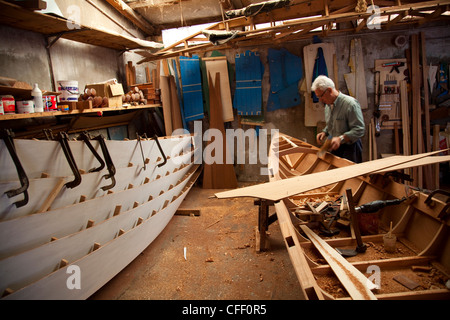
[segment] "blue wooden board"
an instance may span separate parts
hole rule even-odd
[[[264,72],[264,68],[257,52],[247,51],[244,53],[237,54],[235,58],[236,80],[236,87],[233,104],[235,109],[237,109],[238,115],[261,115],[262,111],[262,79]]]
[[[298,83],[303,77],[302,59],[285,49],[277,50],[269,48],[268,53],[268,61],[270,72],[270,91],[267,106],[267,111],[273,111],[282,108],[289,108],[300,104],[301,100],[298,90]]]
[[[186,122],[201,119],[204,117],[204,113],[202,89],[202,82],[200,68],[200,60],[197,55],[190,58],[181,56],[179,59],[180,65],[180,70],[182,82],[183,99],[184,115],[184,119]]]

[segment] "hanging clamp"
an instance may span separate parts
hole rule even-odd
[[[78,169],[74,158],[69,145],[68,140],[69,140],[68,135],[66,132],[60,132],[58,138],[58,140],[70,167],[74,175],[74,180],[65,184],[66,188],[73,188],[77,186],[81,183],[81,175]]]
[[[19,178],[21,185],[18,189],[10,190],[4,193],[10,198],[18,195],[23,192],[24,196],[24,199],[14,203],[17,208],[27,205],[29,199],[27,190],[29,186],[29,181],[23,168],[17,155],[14,144],[13,138],[15,134],[11,130],[7,129],[3,129],[0,133],[2,139],[3,139],[6,146],[15,165]]]
[[[98,140],[100,144],[102,150],[103,156],[105,160],[107,168],[109,174],[102,176],[106,179],[110,179],[113,181],[112,182],[109,186],[105,186],[101,188],[104,191],[106,191],[113,188],[116,184],[115,177],[116,170],[111,158],[105,142],[105,139],[101,133],[100,135],[94,138],[94,140]]]
[[[144,165],[144,170],[146,170],[146,159],[145,161],[142,145],[141,141],[142,139],[136,131],[136,135],[138,143],[140,147],[142,157]],[[146,139],[146,135],[144,132],[145,137]]]
[[[158,139],[158,136],[156,134],[151,138],[154,139],[156,141],[157,145],[162,156],[164,160],[164,161],[156,166],[161,167],[167,163],[167,159],[165,155],[163,150],[162,149]]]
[[[89,149],[93,154],[96,159],[100,162],[100,166],[97,168],[93,168],[88,171],[89,172],[96,172],[100,171],[105,167],[105,163],[103,160],[91,144],[89,134],[86,132],[82,132],[78,138],[77,136],[77,140],[81,140],[85,142],[85,143]]]

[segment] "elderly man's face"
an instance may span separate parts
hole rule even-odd
[[[316,95],[319,99],[319,101],[325,104],[332,104],[333,102],[331,95],[332,88],[329,88],[324,91],[321,91],[321,89],[316,89],[315,92]]]

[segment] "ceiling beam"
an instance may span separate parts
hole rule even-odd
[[[154,35],[156,31],[156,30],[153,26],[140,16],[131,8],[124,2],[121,0],[105,0],[125,17],[129,20],[148,35]]]
[[[313,16],[286,21],[282,25],[278,25],[254,30],[240,31],[238,36],[227,43],[227,45],[232,45],[246,46],[247,43],[261,44],[267,41],[277,42],[294,39],[306,38],[319,33],[312,31],[319,26],[323,26],[322,30],[319,34],[326,35],[339,33],[346,30],[333,30],[331,25],[351,21],[363,20],[356,28],[353,28],[353,32],[358,32],[365,28],[367,24],[367,20],[374,13],[370,12],[363,12],[359,13],[354,11],[346,12],[349,8],[347,6],[344,10],[328,11],[328,15],[317,16]],[[443,0],[439,1],[425,1],[406,4],[396,6],[380,7],[380,15],[384,16],[399,15],[387,23],[383,22],[381,27],[390,28],[401,23],[416,23],[421,20],[428,21],[447,18],[441,14],[445,12],[450,4],[450,0]],[[155,53],[153,58],[147,58],[140,61],[140,63],[152,60],[161,59],[178,55],[185,54],[189,52],[207,51],[211,48],[219,49],[211,44],[204,44],[197,46],[191,46],[180,50],[175,48],[178,44],[185,43],[202,32],[197,33]],[[226,22],[231,30],[248,26],[254,21],[260,19],[258,15],[250,19],[247,17],[240,17],[228,20]],[[403,19],[407,16],[412,15],[412,11],[423,16],[423,11],[433,10],[433,13],[427,14],[426,18],[412,19]],[[225,26],[223,22],[219,22],[207,28],[210,30],[224,30]],[[316,2],[322,5],[322,10],[324,10],[324,3]],[[280,21],[280,14],[278,17],[275,21]],[[264,13],[263,17],[270,18]],[[259,36],[260,42],[256,40]]]

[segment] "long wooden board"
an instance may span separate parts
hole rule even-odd
[[[225,122],[233,121],[234,119],[232,102],[228,70],[226,57],[211,57],[209,58],[204,58],[201,60],[205,61],[208,74],[212,79],[215,79],[216,72],[220,74],[220,90],[221,94],[220,96],[222,104],[222,108],[223,120]]]
[[[191,187],[197,176],[187,185],[180,196],[174,200],[166,207],[156,214],[138,224],[132,229],[120,235],[79,259],[74,261],[68,265],[60,268],[36,282],[34,282],[27,286],[4,297],[4,299],[86,299],[124,268],[127,265],[154,240],[169,222]],[[74,266],[78,269],[81,277],[81,290],[69,289],[67,285],[73,272],[70,268]]]
[[[370,290],[370,285],[374,286],[365,276],[334,249],[310,229],[305,225],[300,225],[300,227],[305,233],[320,253],[328,263],[347,291],[353,299],[362,300],[377,300],[374,294]]]
[[[48,211],[44,213],[30,215],[6,221],[0,222],[0,242],[4,244],[0,249],[0,259],[12,254],[16,254],[49,242],[52,237],[61,238],[78,231],[86,227],[88,220],[93,220],[97,224],[109,218],[115,214],[118,206],[119,212],[123,212],[133,207],[135,202],[140,203],[144,203],[150,198],[155,198],[159,196],[161,192],[167,192],[171,185],[175,185],[186,174],[190,167],[187,166],[182,169],[154,181],[137,186],[133,188],[105,195],[105,196],[93,199],[80,203]]]
[[[372,173],[384,169],[436,154],[440,151],[408,156],[395,156],[357,164],[349,166],[311,174],[257,185],[228,191],[220,192],[215,194],[216,198],[253,197],[277,201],[300,193],[348,179]]]
[[[29,179],[40,178],[43,172],[47,173],[50,177],[64,177],[73,175],[65,157],[59,142],[42,140],[37,141],[21,139],[15,139],[14,142],[16,152]],[[113,162],[116,168],[127,167],[129,163],[136,164],[142,164],[146,158],[153,162],[161,163],[163,160],[155,140],[141,140],[142,152],[138,140],[126,141],[107,140],[105,142]],[[88,171],[92,168],[99,166],[99,163],[83,141],[68,141],[78,169]],[[18,180],[16,169],[8,151],[2,139],[0,142],[0,181],[9,181]],[[166,156],[172,156],[178,153],[191,143],[192,140],[190,135],[183,135],[174,137],[160,138],[158,140]],[[102,158],[104,157],[98,141],[91,141],[92,145]],[[38,161],[35,155],[39,155]]]
[[[128,210],[117,215],[112,216],[101,222],[85,228],[68,236],[49,242],[43,245],[16,255],[0,260],[0,269],[4,271],[0,275],[0,290],[4,290],[5,286],[14,290],[18,289],[40,279],[54,271],[55,266],[63,259],[70,263],[79,259],[88,254],[92,249],[95,242],[102,245],[115,239],[119,231],[124,232],[130,231],[137,225],[159,214],[164,207],[166,201],[171,202],[173,197],[178,197],[194,172],[192,170],[181,182],[171,189],[159,196],[144,203],[134,206]]]
[[[51,204],[51,208],[54,209],[78,203],[84,201],[104,196],[111,192],[117,192],[135,186],[139,186],[145,182],[154,181],[159,176],[165,176],[183,163],[189,163],[194,151],[182,155],[169,158],[164,166],[158,167],[156,162],[147,164],[146,170],[143,170],[142,166],[133,166],[116,169],[115,178],[115,186],[107,191],[100,189],[104,186],[111,185],[112,180],[102,178],[108,172],[105,170],[98,172],[87,173],[82,175],[81,183],[76,187],[71,189],[64,187],[60,190]],[[9,199],[3,192],[16,188],[21,185],[18,181],[10,182],[0,182],[0,216],[3,221],[27,215],[36,213],[41,207],[48,196],[50,191],[59,183],[59,177],[55,178],[30,179],[28,188],[29,198],[27,205],[17,208],[13,203],[23,198],[22,193]],[[66,182],[72,180],[73,176],[63,178]]]

